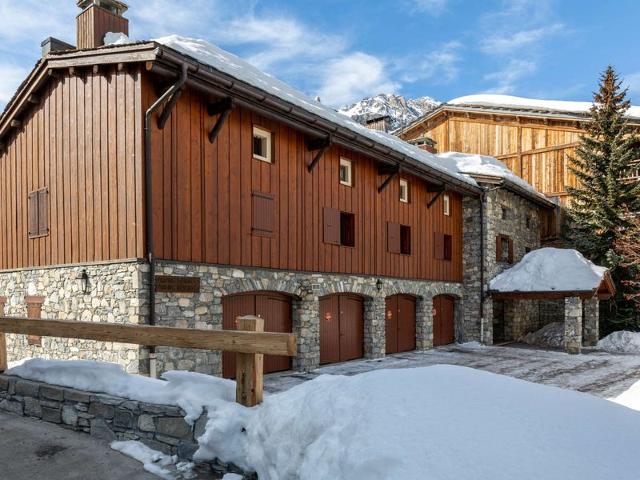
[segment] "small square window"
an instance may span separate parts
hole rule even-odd
[[[272,136],[271,132],[255,126],[253,128],[253,157],[258,160],[270,163],[272,163]]]
[[[340,184],[347,186],[353,186],[353,181],[352,162],[349,160],[344,158],[340,158],[339,176]]]
[[[443,209],[444,215],[449,216],[450,216],[450,198],[448,194],[444,194],[443,197]]]
[[[355,247],[355,215],[351,213],[341,212],[340,215],[340,243],[342,246]]]
[[[411,226],[400,225],[400,254],[411,255]]]
[[[399,198],[401,202],[405,203],[409,203],[409,184],[408,180],[404,179],[400,179],[399,184]]]

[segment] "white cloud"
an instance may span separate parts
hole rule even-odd
[[[415,10],[435,16],[439,15],[445,11],[449,0],[410,0],[412,5]]]
[[[623,80],[626,87],[628,87],[630,92],[635,93],[640,93],[640,72],[626,75]]]
[[[505,63],[504,67],[497,71],[485,75],[484,79],[495,83],[495,86],[487,90],[486,93],[507,94],[513,93],[515,89],[517,81],[536,71],[538,67],[534,61],[513,59]]]
[[[456,41],[452,41],[441,45],[430,52],[423,55],[413,55],[396,61],[395,65],[395,70],[403,81],[411,83],[422,80],[451,81],[457,78],[459,71],[459,64],[461,60],[460,51],[463,47],[462,44]]]
[[[546,39],[563,30],[564,26],[559,23],[533,29],[519,31],[508,35],[497,35],[491,36],[482,40],[480,48],[484,53],[501,55],[502,54],[511,54],[525,47],[533,46],[538,43]]]
[[[329,62],[323,69],[324,73],[319,93],[323,103],[335,106],[346,105],[365,96],[377,93],[393,93],[399,88],[398,84],[390,80],[387,76],[384,63],[379,58],[360,52],[355,52]]]
[[[0,65],[0,112],[3,110],[7,102],[11,99],[17,88],[26,77],[28,73],[28,70],[14,65]]]

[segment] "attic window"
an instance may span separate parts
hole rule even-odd
[[[444,194],[443,197],[443,212],[445,216],[450,216],[450,198],[448,194]]]
[[[253,157],[258,160],[270,163],[272,163],[272,133],[269,131],[256,126],[253,126]]]
[[[400,179],[399,184],[399,198],[401,202],[405,203],[409,203],[409,184],[408,180],[404,179]]]
[[[340,184],[347,186],[353,186],[352,163],[351,161],[345,158],[340,158],[339,176]]]

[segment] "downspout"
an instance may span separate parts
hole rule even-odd
[[[485,252],[484,225],[485,210],[485,206],[487,189],[483,187],[480,198],[480,256],[480,307],[480,343],[484,344],[484,299],[485,295],[484,288]]]
[[[149,263],[148,282],[149,304],[148,325],[156,325],[155,292],[155,260],[153,250],[153,214],[152,169],[152,143],[151,141],[152,129],[151,123],[153,115],[164,103],[181,89],[187,81],[188,75],[188,65],[183,62],[180,79],[156,100],[145,113],[145,124],[144,128],[145,140],[145,235],[146,239],[145,243],[148,265]],[[157,378],[156,357],[155,345],[149,348],[149,371],[150,377]]]

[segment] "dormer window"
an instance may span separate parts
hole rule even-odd
[[[443,197],[443,212],[445,216],[450,216],[450,198],[448,194],[444,194]]]
[[[258,160],[270,163],[273,163],[272,156],[272,133],[269,131],[256,126],[253,126],[253,157]]]
[[[409,203],[409,184],[408,180],[404,179],[400,179],[399,184],[399,198],[401,202],[405,203]]]
[[[339,174],[339,178],[340,184],[347,186],[353,186],[353,181],[352,162],[345,158],[340,158]]]

